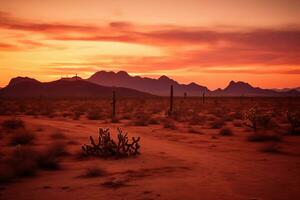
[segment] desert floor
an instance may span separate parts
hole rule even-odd
[[[217,129],[201,129],[201,133],[194,134],[187,131],[185,125],[181,125],[177,130],[171,130],[164,128],[160,125],[150,125],[143,127],[129,126],[124,123],[106,123],[101,121],[62,119],[40,117],[20,116],[30,130],[38,130],[38,139],[33,145],[40,146],[46,145],[50,142],[49,135],[56,131],[63,133],[68,144],[67,148],[71,155],[65,157],[62,162],[62,169],[55,171],[40,171],[35,177],[22,178],[9,184],[0,186],[0,198],[9,200],[26,199],[30,200],[39,199],[51,200],[56,199],[139,199],[143,200],[154,199],[294,199],[300,199],[300,137],[294,136],[286,136],[280,144],[283,152],[274,154],[258,151],[266,143],[254,143],[246,141],[247,132],[243,131],[243,128],[232,127],[234,136],[220,136]],[[120,127],[132,136],[141,136],[141,155],[124,159],[101,159],[93,158],[84,160],[78,159],[73,155],[81,149],[81,145],[89,142],[88,135],[97,136],[98,127],[109,127],[112,133],[116,133],[116,128]],[[96,166],[108,172],[102,176],[89,178],[81,177],[85,170],[92,166]],[[1,145],[2,155],[9,148],[2,138]],[[9,118],[1,117],[0,122]]]

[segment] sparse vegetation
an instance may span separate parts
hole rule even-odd
[[[270,143],[268,143],[260,149],[262,152],[271,153],[275,153],[273,154],[277,153],[281,153],[281,151],[282,153],[281,148],[278,143],[272,142]]]
[[[134,156],[139,154],[140,144],[139,145],[140,137],[137,138],[133,137],[131,143],[129,141],[127,133],[123,133],[121,129],[118,129],[118,136],[117,134],[118,141],[114,141],[111,137],[110,134],[109,129],[105,129],[99,128],[99,131],[98,142],[97,144],[91,135],[90,138],[91,145],[86,145],[82,146],[82,151],[88,155],[107,158],[108,157],[114,157],[118,158],[121,157]]]
[[[11,119],[5,120],[2,124],[2,125],[5,129],[9,129],[11,130],[23,128],[25,127],[25,125],[24,121],[20,119],[13,118]]]
[[[299,134],[300,132],[299,127],[300,129],[300,112],[296,111],[292,112],[293,111],[288,111],[287,114],[287,119],[290,124],[291,127],[290,132],[292,134]]]
[[[17,129],[11,136],[10,141],[10,145],[24,145],[31,144],[36,138],[36,134],[26,129]]]
[[[219,132],[219,134],[222,136],[232,136],[233,134],[232,130],[230,128],[226,127],[222,128]]]
[[[163,121],[163,127],[166,128],[174,130],[178,129],[177,128],[175,122],[172,118],[165,118]]]
[[[278,142],[282,140],[281,136],[277,134],[269,132],[259,131],[261,132],[255,132],[249,135],[247,139],[248,141],[253,142],[262,142],[273,141]]]
[[[91,178],[103,176],[107,175],[107,172],[103,169],[96,166],[91,167],[87,168],[85,172],[82,176],[83,177],[87,178]]]

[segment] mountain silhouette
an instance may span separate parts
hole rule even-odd
[[[111,97],[113,89],[117,92],[118,96],[125,97],[135,97],[164,96],[168,96],[170,93],[170,85],[173,85],[175,96],[183,96],[185,92],[189,96],[202,96],[204,92],[206,96],[286,96],[300,96],[300,92],[295,89],[287,90],[286,91],[282,90],[277,91],[274,89],[263,89],[258,87],[254,87],[247,83],[240,81],[236,82],[232,81],[223,89],[218,89],[211,91],[207,87],[199,85],[195,83],[185,84],[181,84],[174,80],[164,75],[156,79],[137,76],[130,76],[126,71],[114,72],[99,71],[94,74],[88,79],[83,79],[77,76],[69,78],[62,78],[56,81],[48,82],[44,83],[34,79],[26,77],[21,77],[13,78],[5,88],[0,89],[0,96],[7,97],[38,97],[42,96],[47,97]]]
[[[114,89],[119,97],[149,97],[153,95],[142,92],[132,89],[117,87],[116,88],[112,87],[101,86],[78,78],[71,78],[67,79],[65,78],[55,81],[43,83],[31,78],[25,77],[18,77],[11,80],[9,84],[4,88],[0,90],[0,96],[5,97],[68,97],[105,97],[112,97],[112,92]]]
[[[191,96],[199,96],[203,94],[203,92],[207,93],[209,91],[207,87],[202,86],[192,83],[187,85],[183,84],[179,84],[179,83],[171,79],[166,76],[162,76],[157,79],[150,78],[137,76],[130,76],[127,72],[121,71],[116,73],[112,72],[100,71],[94,74],[89,78],[87,80],[93,83],[105,86],[114,86],[130,88],[149,93],[156,95],[165,96],[169,95],[170,91],[170,85],[173,85],[174,89],[174,95],[178,96],[182,96],[185,92]]]
[[[174,80],[164,75],[157,79],[150,78],[137,76],[130,76],[127,72],[123,71],[117,72],[118,73],[113,72],[99,71],[94,74],[86,80],[100,85],[111,86],[120,86],[135,89],[152,94],[164,96],[168,96],[170,92],[170,85],[173,85],[174,89],[174,96],[182,96],[186,92],[190,96],[202,96],[204,92],[206,96],[299,96],[300,92],[290,92],[292,91],[279,92],[269,89],[264,89],[257,87],[252,87],[249,83],[231,81],[227,87],[223,89],[218,89],[211,92],[207,87],[199,85],[193,82],[189,84],[180,84]]]

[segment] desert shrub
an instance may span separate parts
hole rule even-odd
[[[4,167],[8,170],[7,173],[8,173],[10,178],[12,179],[18,177],[32,176],[36,175],[38,168],[37,164],[35,161],[37,154],[37,153],[33,148],[27,147],[20,147],[16,148],[5,162],[6,166]]]
[[[94,109],[90,109],[87,114],[87,118],[90,120],[98,120],[102,119],[102,109],[98,108],[92,108]]]
[[[13,118],[11,119],[5,120],[2,124],[3,128],[9,129],[13,129],[11,130],[15,129],[24,128],[25,126],[25,125],[24,121],[20,119]]]
[[[36,174],[38,170],[38,167],[35,161],[35,160],[37,153],[35,150],[29,147],[22,146],[20,146],[15,149],[14,149],[12,153],[8,154],[7,158],[0,163],[0,184],[4,184],[15,180],[16,179],[20,177],[25,177],[37,175]]]
[[[196,125],[203,124],[205,122],[206,118],[206,116],[204,115],[200,115],[196,113],[194,113],[189,121],[190,124],[192,125]]]
[[[59,169],[60,165],[60,161],[58,158],[61,154],[61,150],[58,150],[57,147],[53,148],[51,144],[46,150],[42,151],[32,147],[26,146],[17,146],[5,159],[1,161],[0,166],[0,183],[5,183],[10,182],[15,179],[22,177],[27,177],[36,175],[40,169],[45,169],[50,170]]]
[[[74,111],[72,115],[72,119],[75,120],[79,120],[81,116],[82,114],[83,116],[83,113],[79,111]]]
[[[219,132],[220,135],[225,136],[232,136],[233,134],[232,130],[230,128],[226,127],[222,128]]]
[[[119,118],[115,117],[112,117],[111,122],[112,123],[119,123],[120,122]]]
[[[97,144],[91,135],[90,138],[91,145],[84,145],[83,144],[82,149],[84,153],[90,156],[102,157],[106,158],[109,157],[113,157],[118,158],[123,157],[134,156],[139,154],[140,145],[139,143],[140,137],[136,138],[132,136],[132,140],[130,143],[129,141],[127,133],[123,133],[121,129],[118,128],[118,133],[117,137],[118,141],[114,141],[110,136],[110,134],[109,129],[104,129],[100,128],[99,131],[98,143]]]
[[[139,112],[135,114],[133,121],[133,125],[138,126],[147,126],[148,124],[149,118],[150,120],[150,115],[147,113],[139,111]]]
[[[273,141],[277,141],[275,142],[281,141],[281,136],[277,134],[268,132],[255,132],[251,134],[247,137],[248,142],[249,141],[252,142],[262,142]]]
[[[256,131],[260,128],[265,129],[267,129],[270,124],[271,120],[271,116],[267,113],[263,113],[258,111],[257,107],[254,107],[245,113],[245,125],[250,128],[254,131]]]
[[[159,118],[151,117],[148,122],[150,124],[155,125],[160,124],[160,122]]]
[[[271,143],[268,143],[260,149],[260,151],[268,153],[281,153],[281,147],[279,146],[280,145],[274,142]]]
[[[295,112],[289,111],[287,113],[287,119],[290,124],[291,128],[290,130],[291,134],[295,134],[300,132],[299,131],[298,129],[300,128],[300,112],[294,111]]]
[[[23,145],[30,144],[36,139],[36,135],[32,132],[28,130],[24,129],[20,129],[16,131],[11,135],[10,141],[10,145]]]
[[[219,118],[215,120],[210,123],[211,128],[216,129],[222,128],[225,124],[224,119],[220,118]]]
[[[165,118],[163,121],[163,127],[166,128],[174,130],[178,129],[177,128],[174,120],[170,118]]]
[[[108,173],[103,169],[96,166],[91,167],[87,168],[85,172],[82,176],[82,177],[89,178],[104,176]]]
[[[65,155],[69,155],[68,154],[66,150],[66,146],[65,143],[58,142],[50,144],[44,151],[41,151],[36,160],[38,164],[38,166],[42,169],[51,170],[55,170],[60,169],[60,158],[58,158]]]

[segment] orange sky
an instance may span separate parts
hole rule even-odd
[[[186,0],[179,1],[173,0],[154,0],[150,1],[142,0],[44,0],[0,0],[0,87],[4,87],[13,76],[29,76],[42,81],[50,81],[64,76],[77,74],[85,79],[98,70],[124,70],[133,75],[155,77],[166,75],[183,83],[195,82],[213,89],[226,86],[230,80],[241,80],[264,88],[300,86],[300,0],[253,0],[249,1],[233,0],[222,1]]]

